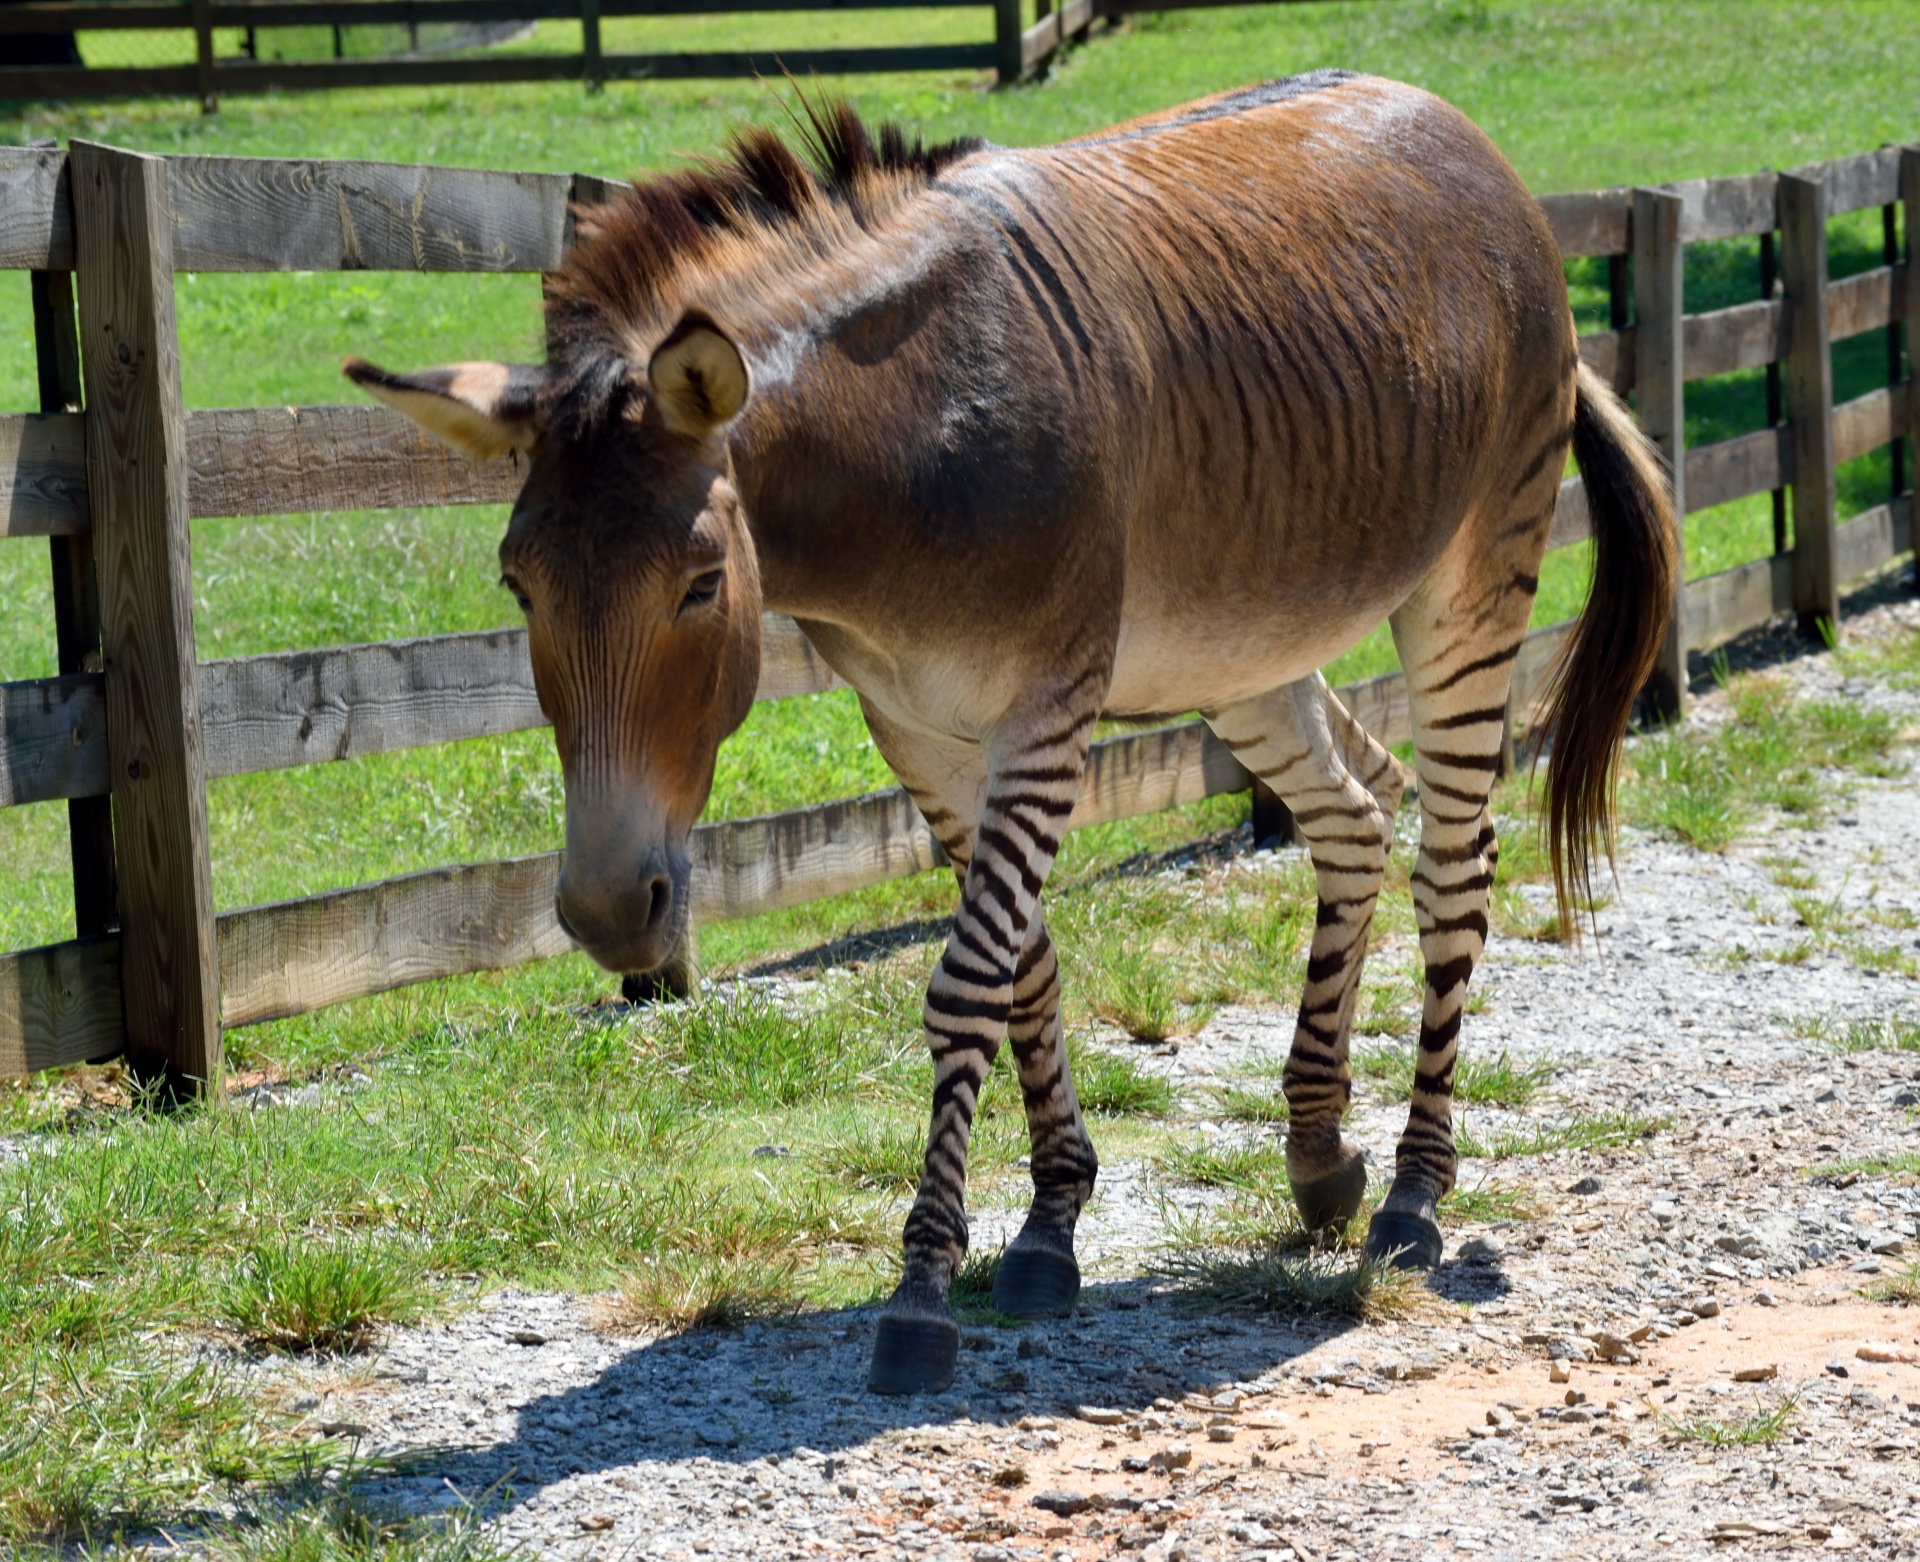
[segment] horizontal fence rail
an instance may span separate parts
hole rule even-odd
[[[1638,316],[1580,338],[1581,356],[1620,391],[1642,390],[1643,416],[1658,399],[1640,377],[1642,352],[1672,386],[1771,365],[1806,367],[1833,342],[1910,321],[1920,310],[1911,256],[1832,282],[1807,222],[1863,208],[1920,205],[1920,152],[1886,149],[1786,173],[1541,199],[1563,254],[1631,258],[1653,276],[1686,243],[1776,233],[1822,264],[1787,273],[1780,295],[1687,317],[1674,289],[1643,288]],[[598,178],[354,162],[203,157],[145,158],[85,148],[84,156],[137,162],[163,207],[172,269],[243,272],[297,269],[540,273],[557,266],[570,237],[572,206],[605,200],[620,186]],[[215,917],[219,1025],[257,1023],[417,982],[547,959],[572,947],[552,917],[558,853],[444,868]],[[189,753],[202,776],[218,777],[349,759],[543,726],[520,628],[200,662]],[[511,502],[526,476],[518,457],[475,468],[378,405],[180,411],[185,490],[176,519]],[[767,816],[700,825],[692,837],[694,917],[709,921],[781,909],[935,868],[945,857],[904,792],[897,789]],[[1920,417],[1910,374],[1846,402],[1802,400],[1779,425],[1695,449],[1666,438],[1682,515],[1763,493],[1827,484],[1836,465],[1912,436]],[[1911,494],[1902,492],[1844,522],[1795,509],[1796,547],[1684,585],[1672,654],[1707,650],[1787,612],[1808,616],[1810,555],[1820,559],[1813,600],[1913,549]],[[0,958],[0,1075],[120,1052],[130,1032],[119,936],[109,930]],[[70,667],[64,638],[61,676],[0,685],[0,806],[65,799],[76,810],[119,797],[107,675],[81,657]],[[37,413],[0,416],[0,538],[46,537],[86,554],[95,530],[93,414],[70,388]],[[1094,745],[1072,827],[1111,822],[1248,787],[1249,775],[1197,721],[1107,739]],[[70,159],[58,150],[0,149],[0,266],[58,279],[78,265]],[[791,619],[765,615],[759,699],[781,699],[842,686]],[[1381,742],[1409,740],[1406,681],[1396,672],[1337,691]],[[1523,723],[1536,709],[1570,624],[1530,634],[1515,664],[1512,710]],[[1591,535],[1584,488],[1572,478],[1561,485],[1549,547],[1573,547]],[[1109,11],[1079,0],[1040,18],[1056,41]]]

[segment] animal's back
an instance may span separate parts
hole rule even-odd
[[[1170,687],[1187,663],[1231,664],[1250,687],[1309,670],[1366,634],[1428,573],[1539,411],[1566,383],[1574,340],[1556,248],[1538,206],[1491,142],[1456,109],[1418,89],[1376,78],[1319,72],[1220,95],[1053,147],[969,158],[948,177],[988,192],[1022,233],[1013,257],[1064,364],[1085,458],[1120,470],[1127,504],[1126,603],[1114,708],[1157,709],[1235,691]]]

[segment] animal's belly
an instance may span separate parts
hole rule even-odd
[[[1308,675],[1360,641],[1385,614],[1371,613],[1335,621],[1324,617],[1220,614],[1217,618],[1130,618],[1123,622],[1106,709],[1113,716],[1181,713],[1196,709],[1214,709],[1267,692]]]

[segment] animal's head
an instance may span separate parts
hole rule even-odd
[[[475,362],[398,376],[350,359],[346,375],[435,437],[481,461],[515,449],[529,457],[529,475],[500,548],[501,579],[525,615],[538,700],[553,727],[566,785],[566,853],[555,901],[564,928],[601,965],[623,972],[653,971],[673,954],[690,910],[688,834],[709,795],[718,745],[744,719],[754,697],[759,671],[761,594],[755,552],[732,479],[725,435],[749,394],[749,372],[737,347],[709,317],[689,312],[643,357],[612,356],[564,371]]]

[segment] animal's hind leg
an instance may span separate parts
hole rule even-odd
[[[1078,1217],[1093,1190],[1099,1164],[1083,1120],[1068,1067],[1060,1007],[1059,963],[1042,917],[1036,913],[1015,974],[1009,1032],[1029,1128],[1033,1201],[1024,1227],[1001,1258],[992,1296],[997,1310],[1015,1316],[1058,1316],[1071,1312],[1079,1291],[1079,1270],[1073,1254],[1073,1236]]]
[[[1267,783],[1288,804],[1315,867],[1318,894],[1317,918],[1297,1027],[1282,1079],[1289,1112],[1287,1159],[1293,1197],[1309,1229],[1342,1225],[1356,1213],[1365,1194],[1366,1168],[1359,1148],[1342,1138],[1339,1125],[1351,1098],[1349,1046],[1353,1007],[1390,847],[1403,780],[1398,763],[1363,730],[1316,674],[1285,688],[1208,715],[1208,722],[1247,768]]]
[[[1526,630],[1539,557],[1537,550],[1510,569],[1481,559],[1472,570],[1443,570],[1393,616],[1394,633],[1408,677],[1422,837],[1410,880],[1426,977],[1410,1114],[1396,1151],[1395,1181],[1370,1226],[1366,1250],[1376,1259],[1395,1254],[1400,1267],[1435,1267],[1444,1251],[1435,1206],[1453,1188],[1457,1161],[1450,1116],[1454,1068],[1468,981],[1485,945],[1497,842],[1488,802],[1504,749],[1512,659]]]

